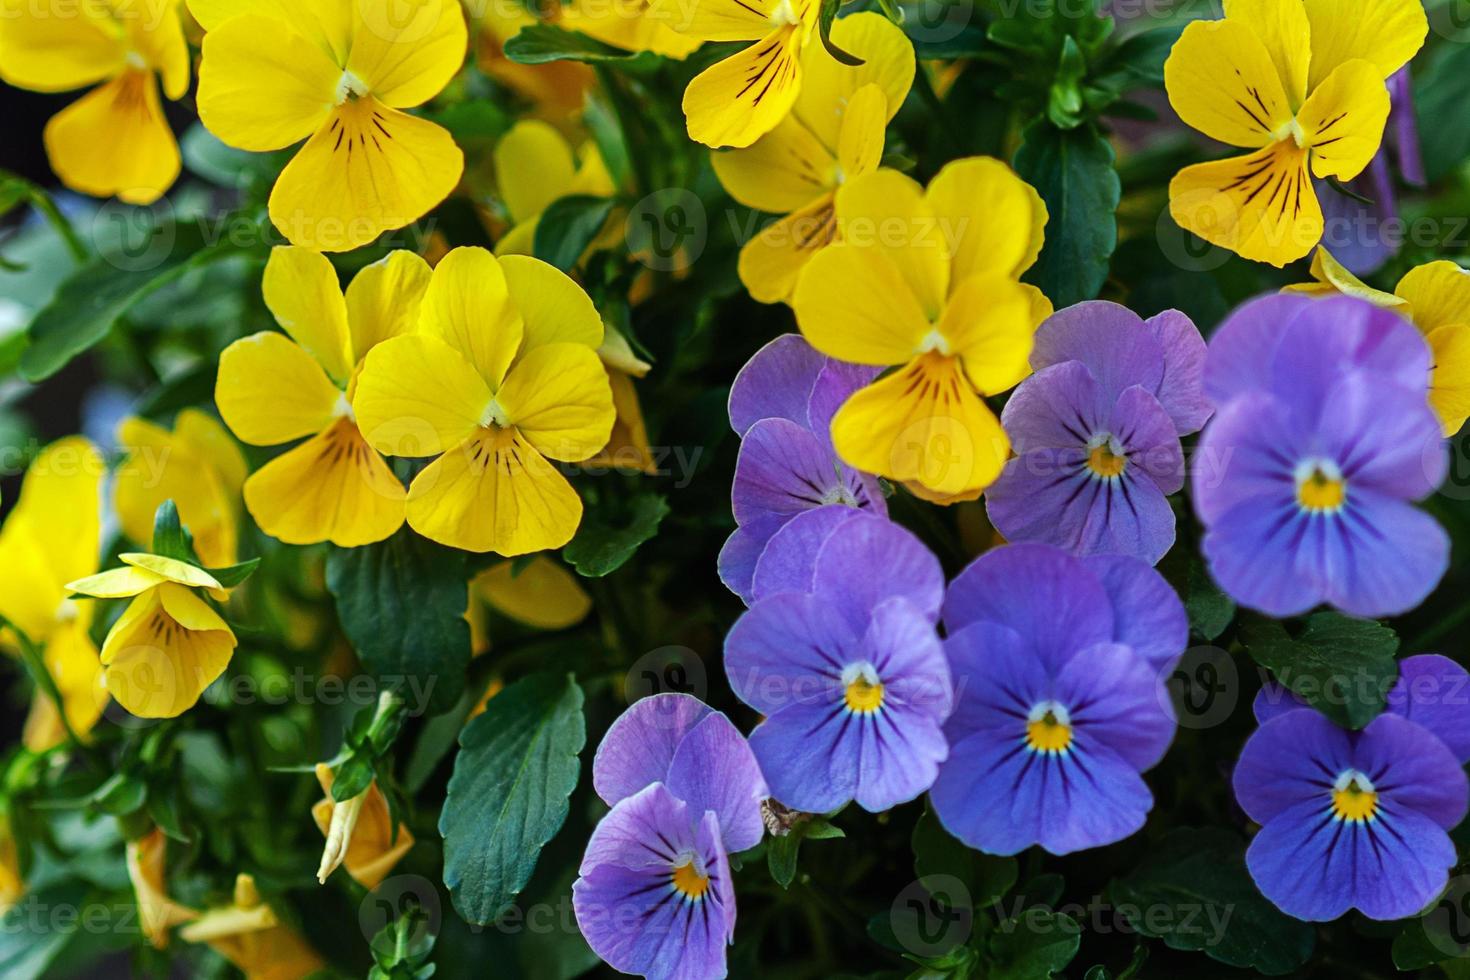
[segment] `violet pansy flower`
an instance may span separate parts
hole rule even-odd
[[[1117,303],[1084,302],[1055,313],[1037,331],[1031,363],[1037,373],[1022,383],[1007,404],[1001,420],[1017,452],[986,496],[991,523],[1009,540],[1051,543],[1077,554],[1117,553],[1156,563],[1175,542],[1175,517],[1166,497],[1184,486],[1184,459],[1179,437],[1197,431],[1211,414],[1200,385],[1206,347],[1193,323],[1182,312],[1167,311],[1146,321]]]
[[[912,534],[882,518],[831,508],[796,518],[771,541],[754,578],[760,597],[732,628],[725,645],[725,667],[736,695],[766,718],[750,735],[750,745],[769,781],[773,797],[790,808],[811,812],[830,812],[851,801],[874,813],[915,798],[928,789],[949,749],[941,729],[952,703],[949,670],[935,629],[944,587],[940,564]]]
[[[799,335],[783,335],[762,348],[742,369],[732,386],[729,403],[730,424],[742,439],[732,491],[732,507],[738,527],[721,552],[718,572],[727,586],[748,602],[755,565],[771,536],[796,514],[827,505],[839,504],[887,516],[887,507],[877,480],[840,462],[830,441],[830,418],[850,394],[872,381],[877,369],[839,362],[817,352]]]
[[[736,908],[728,855],[753,847],[764,834],[760,806],[769,793],[746,740],[726,717],[688,695],[664,694],[637,701],[610,727],[593,760],[593,784],[600,797],[613,807],[592,833],[572,892],[578,926],[594,952],[614,969],[659,980],[720,978],[726,975],[726,948],[734,936]]]
[[[1018,544],[1001,547],[978,558],[952,582],[944,604],[945,646],[957,693],[955,708],[945,727],[951,752],[929,794],[942,825],[961,840],[986,853],[1011,855],[1037,844],[1052,854],[1065,854],[1122,840],[1142,827],[1154,801],[1140,774],[1160,761],[1173,738],[1176,724],[1164,681],[1188,640],[1187,618],[1178,597],[1157,572],[1143,562],[1127,556],[1076,557],[1050,545]]]
[[[1445,476],[1448,461],[1439,423],[1426,398],[1431,354],[1418,330],[1396,314],[1347,295],[1316,300],[1292,294],[1252,300],[1231,316],[1211,340],[1204,385],[1218,411],[1202,436],[1193,477],[1193,503],[1207,530],[1201,546],[1215,581],[1239,603],[1278,617],[1302,613],[1324,601],[1350,614],[1371,617],[1397,614],[1416,606],[1432,590],[1448,566],[1448,536],[1431,517],[1412,504],[1432,493]]]

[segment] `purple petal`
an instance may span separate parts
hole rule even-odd
[[[839,608],[815,595],[786,593],[759,600],[735,622],[725,640],[725,668],[735,695],[763,715],[774,715],[791,704],[814,702],[828,705],[841,700],[841,671],[860,656],[861,634]],[[763,767],[771,779],[769,767]]]
[[[856,628],[864,628],[872,610],[885,600],[897,596],[905,598],[933,622],[937,622],[945,592],[945,577],[939,561],[915,535],[884,518],[864,514],[858,519],[843,523],[832,532],[821,546],[813,576],[813,592],[845,612]]]
[[[1081,453],[1090,439],[1105,428],[1113,403],[1105,398],[1103,390],[1086,365],[1077,360],[1045,367],[1021,384],[1011,396],[1002,412],[1002,424],[1018,455],[1037,449],[1064,449]]]
[[[1399,660],[1399,677],[1387,698],[1388,709],[1424,727],[1441,740],[1462,764],[1470,760],[1470,675],[1463,667],[1446,657],[1435,654],[1422,654]]]
[[[1399,252],[1403,238],[1403,230],[1387,222],[1398,220],[1399,214],[1389,163],[1389,148],[1385,143],[1364,172],[1346,184],[1348,190],[1370,199],[1372,203],[1366,204],[1340,191],[1325,180],[1313,179],[1313,188],[1322,207],[1324,232],[1320,243],[1348,270],[1358,276],[1367,276],[1377,271]]]
[[[760,723],[750,735],[750,744],[768,778],[772,796],[786,806],[806,812],[823,813],[837,809],[854,798],[857,791],[859,772],[856,746],[848,741],[853,717],[837,699],[789,705]]]
[[[1172,420],[1157,399],[1142,388],[1134,387],[1126,390],[1119,396],[1110,418],[1109,431],[1119,442],[1127,455],[1129,467],[1144,474],[1166,495],[1176,493],[1184,486],[1184,459],[1179,439]]]
[[[1263,724],[1289,712],[1309,708],[1307,702],[1284,686],[1273,680],[1266,681],[1253,700],[1252,706],[1253,714],[1259,724]]]
[[[1422,188],[1427,182],[1417,124],[1417,115],[1413,102],[1413,87],[1409,67],[1405,66],[1387,80],[1391,98],[1390,131],[1398,159],[1399,169],[1406,182]]]
[[[1351,492],[1349,503],[1339,518],[1322,522],[1321,559],[1308,545],[1298,552],[1296,574],[1301,578],[1309,568],[1321,567],[1325,599],[1343,611],[1360,617],[1377,618],[1406,613],[1420,604],[1431,593],[1449,567],[1449,535],[1428,513],[1401,501],[1382,497],[1369,491]]]
[[[807,418],[811,431],[830,447],[830,421],[843,403],[856,391],[870,384],[880,374],[881,368],[828,359],[816,378],[807,406]]]
[[[1298,553],[1300,540],[1312,521],[1291,499],[1244,500],[1210,525],[1200,545],[1212,577],[1235,602],[1278,618],[1304,613],[1327,598],[1318,575],[1302,575]]]
[[[1264,393],[1233,401],[1218,412],[1202,436],[1194,458],[1191,493],[1196,512],[1207,527],[1243,503],[1268,500],[1295,502],[1296,489],[1294,469],[1302,457],[1299,434],[1288,414],[1285,404]]]
[[[1120,555],[1098,555],[1084,559],[1085,567],[1098,577],[1111,602],[1114,615],[1114,640],[1130,647],[1162,674],[1170,669],[1188,644],[1189,627],[1187,614],[1178,596],[1162,575],[1143,561]]]
[[[1138,315],[1120,305],[1104,301],[1088,301],[1057,311],[1038,328],[1030,361],[1035,370],[1070,361],[1081,361],[1100,384],[1106,400],[1111,402],[1127,387],[1138,385],[1151,392],[1158,390],[1164,376],[1164,350]]]
[[[1439,421],[1427,404],[1424,386],[1412,389],[1382,384],[1360,373],[1339,379],[1326,398],[1331,410],[1325,413],[1316,438],[1323,454],[1337,463],[1346,478],[1350,494],[1362,488],[1406,500],[1418,500],[1427,497],[1443,482],[1448,466],[1448,452]]]
[[[814,384],[827,359],[797,334],[785,334],[762,347],[740,371],[733,382],[729,399],[729,414],[732,427],[741,437],[760,419],[783,418],[804,427],[808,425],[807,406]]]
[[[1053,698],[1068,708],[1075,733],[1087,736],[1138,771],[1147,771],[1163,757],[1174,737],[1176,722],[1162,674],[1128,647],[1114,643],[1096,645],[1076,655],[1055,677]]]
[[[714,713],[705,717],[680,742],[668,771],[666,785],[675,796],[689,804],[693,813],[714,812],[718,819],[724,849],[731,854],[756,846],[765,834],[760,804],[769,794],[755,757],[745,738],[723,714]]]
[[[772,517],[739,527],[728,538],[718,557],[718,572],[722,582],[748,605],[753,600],[753,580],[758,561],[772,536],[786,524],[785,518]]]
[[[902,596],[885,600],[875,608],[860,648],[860,656],[872,664],[885,688],[885,705],[894,704],[917,715],[926,716],[941,724],[953,709],[952,680],[947,657],[932,620]]]
[[[1177,434],[1182,436],[1199,430],[1211,415],[1211,407],[1203,392],[1203,374],[1207,351],[1205,342],[1192,320],[1182,312],[1170,308],[1145,321],[1145,325],[1164,352],[1164,376],[1155,394],[1175,424]]]
[[[652,783],[665,780],[679,744],[692,729],[714,711],[692,694],[665,693],[643,698],[631,705],[609,728],[595,754],[592,767],[593,785],[600,798],[610,806],[639,792]]]
[[[1298,294],[1271,294],[1250,301],[1238,307],[1217,329],[1211,337],[1203,375],[1205,394],[1217,411],[1237,395],[1268,388],[1270,378],[1270,367],[1277,349],[1293,320],[1315,302],[1311,297]]]
[[[843,488],[839,481],[836,458],[822,442],[804,427],[785,419],[762,419],[749,428],[741,444],[732,490],[732,505],[735,518],[741,525],[770,517],[789,518],[799,513],[835,502]]]
[[[1262,724],[1247,740],[1233,773],[1232,780],[1237,801],[1249,817],[1258,823],[1267,824],[1284,811],[1305,801],[1314,801],[1323,807],[1339,773],[1352,766],[1352,746],[1347,733],[1312,709],[1286,712]]]
[[[1457,758],[1446,745],[1429,730],[1395,713],[1384,713],[1375,718],[1356,739],[1352,758],[1353,767],[1366,773],[1383,799],[1421,814],[1448,830],[1458,825],[1465,816],[1470,797],[1470,786]]]
[[[784,593],[804,593],[812,590],[818,554],[824,542],[839,526],[862,517],[862,512],[854,508],[838,505],[831,505],[798,515],[772,535],[755,565],[751,586],[751,602]]]
[[[944,651],[949,663],[955,694],[955,706],[945,725],[945,732],[952,745],[979,733],[996,734],[1002,738],[1018,738],[1024,735],[1024,719],[1033,706],[1048,697],[1051,691],[1051,678],[1042,659],[1023,635],[1010,627],[990,622],[980,621],[951,632],[944,642]],[[951,765],[963,767],[969,764],[952,755]]]

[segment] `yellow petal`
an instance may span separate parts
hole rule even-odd
[[[1342,64],[1354,59],[1366,59],[1374,64],[1381,80],[1385,80],[1410,60],[1422,47],[1428,32],[1428,21],[1422,4],[1416,0],[1305,0],[1305,9],[1310,25],[1311,56],[1309,88],[1315,88]]]
[[[313,0],[309,4],[296,0],[252,0],[247,4],[237,0],[188,0],[188,10],[208,33],[217,30],[225,21],[248,13],[270,18],[310,39],[329,57],[339,63],[345,60],[351,40],[353,0]]]
[[[146,939],[157,949],[167,948],[170,928],[196,918],[198,913],[169,899],[166,885],[166,836],[156,827],[138,840],[128,841],[125,852],[125,862],[137,903],[139,924]]]
[[[1305,9],[1301,3],[1276,0],[1224,0],[1224,14],[1226,19],[1247,25],[1264,44],[1283,84],[1290,106],[1300,106],[1305,99],[1311,50],[1310,29]]]
[[[5,0],[0,6],[0,78],[17,87],[42,92],[61,92],[80,88],[112,77],[123,70],[127,51],[123,28],[109,15],[107,6],[70,0]]]
[[[1325,246],[1319,246],[1314,254],[1310,270],[1314,283],[1291,285],[1283,288],[1282,292],[1291,292],[1322,296],[1338,294],[1350,295],[1385,308],[1401,308],[1407,316],[1409,303],[1401,297],[1374,289],[1363,282],[1330,254]]]
[[[342,862],[351,877],[366,889],[375,889],[414,844],[414,837],[406,826],[395,825],[387,800],[375,780],[361,796],[353,829]],[[313,818],[324,835],[328,835],[334,811],[339,804],[331,798],[332,773],[329,767],[318,763],[317,778],[326,797],[312,806]]]
[[[800,54],[805,35],[801,26],[782,26],[744,50],[709,67],[688,84],[682,102],[690,138],[711,147],[745,147],[775,128],[792,108],[801,84]],[[734,0],[721,0],[732,5]]]
[[[838,146],[842,117],[853,94],[865,85],[874,84],[884,93],[886,104],[885,123],[894,117],[908,95],[915,73],[914,46],[903,31],[881,14],[869,11],[841,17],[831,27],[831,37],[835,46],[865,60],[860,66],[844,65],[832,58],[820,43],[807,45],[802,56],[803,79],[793,112],[822,144],[835,151]]]
[[[221,585],[212,575],[200,568],[183,561],[159,555],[137,552],[139,553],[122,553],[117,557],[126,565],[152,573],[172,583],[192,588],[221,589]]]
[[[225,475],[198,444],[139,419],[126,419],[119,428],[118,441],[127,458],[114,474],[114,506],[125,536],[145,546],[151,541],[156,511],[167,500],[174,501],[183,525],[191,532],[199,560],[208,567],[231,565],[237,560],[236,499],[239,484],[226,485],[236,474]],[[239,467],[239,478],[243,482],[244,461],[219,426],[196,412],[192,422],[181,412],[179,424],[181,431],[186,424],[205,432],[211,425],[224,443],[218,451],[234,450],[228,464]]]
[[[171,582],[159,587],[158,594],[164,610],[173,621],[186,630],[197,631],[229,630],[228,624],[212,607],[189,588]]]
[[[741,248],[737,267],[739,276],[753,299],[765,303],[789,302],[810,259],[831,242],[836,232],[836,214],[833,194],[828,193],[784,218],[767,226]]]
[[[918,483],[934,493],[949,496],[988,486],[997,478],[1009,452],[1009,442],[997,419],[970,385],[958,359],[930,353],[852,395],[833,417],[832,434],[837,454],[853,467],[893,479]]]
[[[48,584],[53,589],[72,579],[91,574],[98,568],[101,545],[101,484],[107,473],[106,464],[97,448],[86,438],[68,437],[47,445],[28,467],[11,521],[20,520],[26,523],[43,548]]]
[[[1434,362],[1430,381],[1429,402],[1441,419],[1446,437],[1455,435],[1470,415],[1470,319],[1460,324],[1441,326],[1428,333],[1426,339],[1432,351]]]
[[[1427,335],[1445,326],[1470,324],[1470,272],[1448,260],[1441,260],[1416,267],[1402,278],[1394,292],[1411,305],[1414,324]]]
[[[109,570],[68,583],[64,586],[70,593],[97,598],[121,598],[138,596],[168,581],[166,577],[144,568],[128,566]]]
[[[650,0],[646,17],[684,36],[711,41],[744,41],[762,38],[770,32],[772,17],[782,0]]]
[[[108,696],[102,680],[102,670],[97,649],[87,633],[89,617],[72,620],[54,631],[46,641],[44,655],[46,667],[59,692],[68,723],[73,731],[84,740],[102,715]],[[36,753],[64,742],[65,732],[50,696],[38,690],[35,694],[31,712],[27,718],[23,738],[26,747]]]
[[[877,168],[883,155],[887,117],[887,104],[883,91],[871,83],[854,92],[844,113],[838,143],[838,159],[844,175],[849,179],[865,174]]]
[[[181,18],[179,0],[134,0],[120,8],[125,14],[125,27],[131,48],[149,68],[158,72],[166,95],[173,100],[181,99],[188,91],[190,56]]]
[[[1186,167],[1170,183],[1170,212],[1177,224],[1202,238],[1249,259],[1281,267],[1304,256],[1320,241],[1325,223],[1307,168],[1308,152],[1297,148],[1287,139],[1250,155]]]
[[[353,369],[346,305],[335,270],[329,260],[319,252],[300,247],[278,246],[273,249],[265,270],[262,286],[265,302],[282,329],[315,359],[340,387],[345,385]]]
[[[287,544],[302,545],[329,541],[341,547],[356,547],[388,538],[404,523],[405,489],[382,458],[368,444],[351,420],[341,419],[320,434],[265,464],[244,484],[245,504],[262,531]]]
[[[341,69],[318,44],[292,29],[284,22],[252,13],[227,19],[207,33],[203,42],[197,101],[201,120],[214,135],[231,146],[252,151],[269,151],[286,147],[321,129],[336,102]]]
[[[427,262],[417,254],[406,250],[396,250],[383,259],[360,270],[348,285],[345,295],[354,362],[360,361],[372,347],[383,341],[415,330],[418,326],[422,301],[431,277],[431,270]]]
[[[172,603],[179,612],[194,618],[199,612],[190,602],[174,601],[180,593],[194,602],[201,602],[181,588],[172,598],[164,599],[167,584],[137,597],[110,631],[101,653],[108,691],[131,714],[146,718],[176,717],[194,705],[202,693],[227,667],[237,640],[227,627],[194,631],[177,621],[165,603]]]
[[[1380,147],[1390,107],[1390,97],[1375,68],[1367,61],[1355,60],[1344,63],[1313,91],[1297,116],[1306,142],[1311,149],[1312,173],[1319,178],[1334,176],[1346,181],[1355,177],[1368,166]]]
[[[797,283],[791,302],[802,333],[815,348],[838,359],[869,365],[895,365],[909,362],[930,330],[930,322],[907,280],[886,252],[839,241],[814,255]]]
[[[519,223],[530,221],[555,200],[569,193],[576,167],[571,146],[555,128],[539,120],[522,120],[512,127],[495,146],[493,154],[497,188],[513,221]]]
[[[503,264],[484,248],[462,247],[453,250],[441,260],[434,270],[421,306],[421,328],[425,333],[439,338],[466,358],[492,389],[498,386],[521,345],[523,336],[522,319],[512,299]]]
[[[1031,288],[999,275],[979,275],[963,281],[955,290],[937,327],[955,355],[961,357],[969,382],[985,395],[997,394],[1014,386],[1029,374],[1029,357],[1038,320],[1033,319]]]
[[[589,458],[606,445],[616,416],[606,370],[594,351],[579,344],[557,343],[536,348],[517,361],[496,397],[508,421],[518,429],[521,436],[542,455],[560,461],[579,461]]]
[[[0,569],[4,569],[4,588],[0,590],[0,613],[34,642],[43,644],[58,624],[58,612],[69,591],[51,569],[47,543],[56,539],[48,529],[34,528],[18,513],[12,513],[0,531]],[[8,630],[0,630],[0,646],[9,646]]]
[[[700,38],[681,35],[663,23],[647,15],[649,0],[585,0],[587,2],[562,6],[558,23],[569,30],[579,31],[605,43],[631,51],[647,51],[681,61],[702,45]]]
[[[42,134],[52,167],[66,186],[98,197],[116,196],[130,204],[151,204],[172,186],[180,171],[181,161],[178,145],[164,116],[156,80],[150,72],[129,69],[53,116]]]
[[[542,345],[566,343],[579,344],[595,350],[603,343],[604,323],[587,293],[567,275],[549,264],[531,257],[515,255],[499,259],[514,309],[519,313],[523,326],[522,355]]]
[[[659,469],[650,447],[645,422],[633,379],[620,371],[612,370],[608,375],[616,417],[608,442],[599,453],[588,461],[587,468],[608,467],[627,472],[639,472],[649,475],[658,475]]]
[[[421,105],[439,93],[464,65],[468,34],[459,0],[423,0],[405,5],[401,0],[357,0],[352,5],[354,20],[353,40],[346,67],[382,103],[400,109]]]
[[[599,356],[608,367],[622,373],[639,378],[645,377],[653,366],[637,356],[626,336],[615,327],[605,324],[604,341],[598,349]]]
[[[1189,22],[1165,64],[1165,83],[1170,103],[1185,123],[1211,137],[1234,146],[1253,148],[1266,146],[1280,128],[1290,123],[1294,115],[1269,49],[1247,24],[1232,20]]]
[[[396,337],[374,347],[368,354],[357,383],[353,403],[359,428],[370,444],[388,456],[433,456],[461,443],[480,427],[483,417],[493,398],[490,390],[472,364],[460,352],[435,336],[414,334]]]
[[[973,157],[949,163],[932,179],[924,197],[939,219],[952,254],[952,284],[979,274],[999,274],[1017,278],[1033,265],[1042,248],[1048,212],[1038,193],[1003,162],[989,157]]]
[[[551,558],[539,556],[530,560],[517,570],[515,562],[501,562],[486,570],[474,580],[474,590],[499,612],[532,627],[548,630],[566,629],[582,621],[591,612],[592,600],[571,572]]]
[[[441,544],[476,552],[495,552],[507,557],[560,547],[572,538],[581,519],[582,503],[564,476],[555,469],[514,429],[480,429],[474,437],[432,463],[415,478],[408,499],[408,521],[416,532]]]
[[[238,445],[223,426],[213,417],[197,409],[189,408],[181,411],[176,418],[175,433],[178,438],[219,474],[222,483],[227,491],[237,492],[248,474],[248,466]]]
[[[270,198],[270,216],[277,229],[292,243],[325,251],[347,251],[370,243],[385,231],[399,229],[417,220],[442,201],[456,188],[463,170],[463,155],[447,131],[432,122],[406,114],[370,97],[350,100],[337,108],[281,173]]]
[[[747,148],[711,153],[711,161],[716,174],[726,191],[742,205],[773,213],[784,214],[802,209],[817,199],[830,195],[838,183],[835,156],[797,119],[788,116],[781,124]]]
[[[214,399],[221,415],[235,436],[251,445],[272,445],[314,434],[329,424],[338,414],[343,396],[316,360],[292,340],[276,332],[260,332],[233,342],[220,356]]]
[[[539,223],[539,215],[517,224],[502,235],[495,243],[494,254],[498,257],[514,255],[534,255],[534,244],[536,229]]]
[[[943,222],[916,182],[894,170],[879,170],[845,183],[836,196],[838,232],[845,244],[883,255],[898,270],[929,321],[938,318],[950,285],[952,248],[957,234],[947,216]]]

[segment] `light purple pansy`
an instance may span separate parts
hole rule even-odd
[[[1272,716],[1248,739],[1233,775],[1236,798],[1249,817],[1262,826],[1247,850],[1247,866],[1261,893],[1290,916],[1308,921],[1330,921],[1355,908],[1372,919],[1393,920],[1417,914],[1442,891],[1458,856],[1447,832],[1464,818],[1470,791],[1460,760],[1441,737],[1398,711],[1385,711],[1360,731],[1346,732],[1312,709],[1300,708]]]
[[[1188,638],[1187,618],[1179,599],[1158,573],[1142,561],[1124,556],[1077,557],[1048,544],[1007,545],[981,556],[954,580],[945,601],[946,651],[956,690],[956,706],[945,727],[951,750],[929,794],[943,826],[964,842],[986,853],[1011,855],[1037,844],[1052,854],[1065,854],[1122,840],[1142,828],[1154,799],[1140,775],[1161,760],[1175,733],[1175,719],[1164,683]]]
[[[1154,564],[1162,558],[1175,541],[1175,517],[1166,497],[1184,486],[1184,458],[1179,438],[1199,429],[1211,413],[1200,382],[1207,347],[1194,325],[1184,314],[1170,310],[1146,321],[1118,304],[1093,300],[1059,311],[1038,328],[1031,363],[1037,373],[1022,383],[1006,405],[1001,420],[1017,452],[986,496],[991,523],[1009,540],[1049,543],[1080,555],[1107,553],[1130,555]]]
[[[875,813],[915,798],[928,789],[949,749],[941,729],[952,703],[949,669],[935,630],[944,588],[940,564],[912,534],[881,518],[856,513],[839,521],[815,511],[791,522],[769,545],[755,577],[758,598],[730,631],[725,646],[725,667],[736,695],[766,718],[750,735],[750,744],[770,784],[772,796],[791,809],[826,813],[852,801]]]
[[[1314,298],[1282,295],[1254,300],[1234,313],[1211,340],[1203,384],[1218,410],[1202,436],[1193,475],[1193,503],[1207,530],[1201,546],[1215,581],[1239,603],[1275,616],[1297,615],[1325,602],[1353,615],[1374,617],[1400,613],[1420,603],[1447,569],[1449,541],[1442,527],[1411,502],[1426,498],[1443,480],[1449,463],[1438,420],[1426,401],[1430,353],[1419,332],[1399,315],[1352,297]]]
[[[830,439],[830,419],[849,395],[872,381],[878,369],[837,361],[820,354],[798,335],[782,335],[762,348],[742,369],[733,383],[729,401],[730,422],[742,440],[732,491],[732,507],[738,527],[721,551],[718,568],[722,581],[745,601],[751,601],[751,581],[759,558],[770,538],[795,516],[818,507],[837,504],[886,516],[887,508],[877,479],[848,467],[837,458]]]
[[[733,937],[737,910],[727,855],[753,847],[764,835],[760,807],[769,794],[750,746],[726,717],[689,695],[663,694],[639,700],[610,727],[593,760],[593,786],[612,808],[592,833],[572,892],[578,925],[594,952],[615,969],[652,978],[700,979],[725,977],[725,949]]]

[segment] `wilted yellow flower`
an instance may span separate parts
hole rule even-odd
[[[322,882],[340,865],[345,865],[348,874],[369,891],[377,886],[414,844],[414,837],[406,826],[399,825],[395,836],[395,828],[388,802],[374,780],[365,791],[348,801],[336,802],[331,795],[334,775],[330,766],[320,763],[314,768],[317,778],[326,797],[313,805],[312,816],[326,839],[317,879]]]
[[[605,339],[598,352],[607,371],[616,413],[616,420],[607,445],[588,464],[594,467],[605,466],[621,470],[656,475],[658,470],[648,439],[646,427],[634,379],[646,377],[652,366],[636,356],[625,336],[614,327],[605,324]]]
[[[419,534],[451,547],[510,556],[558,547],[569,541],[580,522],[583,504],[573,488],[548,460],[574,462],[587,459],[606,445],[615,417],[607,375],[595,352],[603,338],[603,324],[589,297],[572,280],[548,264],[521,255],[496,258],[483,248],[456,248],[435,269],[422,304],[419,333],[395,337],[368,352],[352,403],[368,441],[391,456],[439,456],[412,481],[407,502],[407,521]]]
[[[179,412],[173,433],[141,418],[127,418],[118,427],[118,444],[127,457],[115,473],[113,499],[123,532],[135,543],[145,544],[151,541],[156,511],[166,500],[174,500],[181,522],[191,532],[196,553],[206,567],[219,568],[237,563],[238,501],[247,470],[245,459],[233,439],[215,419],[194,408]]]
[[[358,546],[389,538],[403,523],[405,490],[386,462],[363,439],[349,403],[359,363],[374,345],[413,330],[430,276],[428,264],[411,252],[399,251],[357,273],[344,295],[329,259],[318,253],[298,247],[276,247],[268,263],[262,286],[267,304],[288,336],[264,331],[233,342],[221,355],[214,398],[226,423],[241,440],[254,445],[272,445],[312,436],[263,466],[244,483],[246,506],[263,531],[291,545],[330,541],[342,547]]]
[[[742,282],[755,300],[768,303],[787,301],[806,262],[836,235],[834,193],[843,184],[877,168],[884,152],[886,126],[906,99],[915,73],[915,57],[910,40],[883,15],[869,12],[844,17],[832,26],[832,40],[842,49],[864,59],[864,65],[850,68],[837,62],[819,45],[811,45],[802,53],[803,84],[791,114],[774,129],[747,148],[711,154],[714,169],[725,189],[740,203],[759,210],[786,215],[746,243],[741,250],[738,271]]]
[[[232,905],[209,910],[180,930],[180,935],[186,942],[206,944],[241,970],[248,980],[299,980],[325,967],[324,962],[289,925],[285,924],[262,899],[251,875],[242,873],[237,876]]]
[[[318,0],[304,5],[285,0],[260,0],[247,6],[230,0],[189,0],[189,7],[205,30],[197,106],[203,124],[225,143],[244,150],[272,151],[308,140],[282,172],[270,196],[271,221],[291,243],[328,251],[351,250],[420,218],[453,191],[463,171],[463,156],[446,129],[404,111],[434,98],[463,66],[468,39],[459,0],[422,0],[406,7],[397,0]]]
[[[101,544],[101,483],[106,467],[94,445],[79,436],[53,442],[36,457],[25,475],[19,499],[0,532],[0,573],[6,578],[0,589],[0,613],[42,650],[45,664],[60,693],[68,721],[78,736],[86,736],[100,717],[107,700],[97,648],[88,635],[92,619],[91,605],[70,600],[66,583],[97,571]],[[37,690],[25,725],[24,742],[32,751],[41,751],[63,742],[66,734],[53,702],[43,691]]]
[[[227,595],[218,580],[200,568],[175,559],[147,553],[120,554],[125,566],[69,583],[66,588],[76,594],[98,598],[133,598],[106,636],[100,655],[107,690],[134,716],[150,718],[176,717],[194,705],[205,689],[227,668],[237,641],[228,624],[197,592],[205,589],[218,598]]]
[[[199,913],[170,899],[166,887],[166,838],[160,829],[155,828],[141,838],[127,842],[125,853],[127,871],[133,887],[138,908],[141,928],[145,937],[155,948],[162,949],[168,945],[169,932],[173,927],[197,918]]]
[[[62,92],[99,85],[48,121],[43,137],[53,170],[66,186],[95,196],[116,196],[129,203],[148,204],[158,199],[176,180],[181,167],[179,148],[163,112],[158,81],[169,99],[182,99],[189,86],[189,60],[176,0],[115,0],[83,2],[76,0],[0,0],[0,78],[17,87],[42,92]]]

